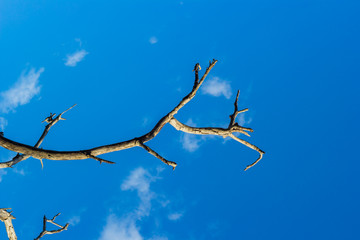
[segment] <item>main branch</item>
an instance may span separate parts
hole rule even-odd
[[[122,150],[134,147],[141,147],[154,156],[158,158],[166,164],[175,168],[178,164],[167,160],[161,156],[145,144],[147,142],[156,137],[163,127],[168,123],[175,127],[177,130],[193,134],[207,134],[216,135],[224,137],[230,137],[237,141],[254,150],[258,151],[260,155],[259,159],[245,169],[246,170],[256,164],[261,158],[264,152],[255,146],[233,135],[236,132],[249,136],[248,132],[252,132],[252,129],[243,127],[236,123],[236,118],[238,114],[247,111],[248,109],[238,111],[238,103],[239,91],[234,104],[235,107],[234,112],[230,117],[230,123],[228,128],[195,128],[187,126],[181,123],[174,117],[180,109],[193,99],[203,82],[217,62],[217,60],[209,61],[209,66],[207,67],[203,76],[199,80],[199,71],[202,69],[198,63],[194,66],[195,78],[193,87],[190,93],[183,98],[176,107],[158,121],[154,128],[144,135],[129,140],[84,150],[74,151],[59,151],[40,149],[38,147],[52,125],[53,125],[58,121],[63,119],[61,116],[64,112],[53,119],[54,115],[52,114],[43,121],[49,122],[50,127],[46,127],[43,134],[36,145],[34,147],[11,140],[0,135],[0,146],[1,146],[12,151],[20,153],[21,159],[18,159],[3,163],[0,163],[0,168],[10,167],[19,162],[31,156],[40,160],[44,159],[53,160],[73,160],[94,159],[100,162],[113,163],[113,162],[98,157],[98,155]]]

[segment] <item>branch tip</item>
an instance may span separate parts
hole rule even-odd
[[[166,164],[170,166],[175,170],[175,169],[177,165],[177,163],[167,160],[161,156],[156,152],[152,149],[146,145],[140,140],[138,140],[139,144],[139,146],[146,150],[147,151],[152,155],[156,157]]]

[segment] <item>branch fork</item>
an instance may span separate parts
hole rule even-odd
[[[59,233],[68,229],[69,223],[67,223],[63,226],[55,222],[56,217],[57,217],[61,214],[59,213],[56,215],[51,219],[47,219],[45,215],[44,214],[43,223],[43,230],[35,240],[39,240],[41,238],[45,235],[50,234],[54,234]],[[47,222],[48,222],[58,227],[60,229],[54,230],[47,230]]]
[[[75,151],[59,151],[40,149],[38,148],[51,127],[60,120],[65,120],[62,116],[64,113],[74,107],[74,105],[57,116],[53,113],[43,121],[48,123],[42,135],[34,147],[13,141],[0,135],[0,146],[15,152],[21,153],[8,162],[0,163],[0,168],[11,167],[19,162],[24,160],[31,156],[38,159],[59,160],[73,160],[94,159],[102,163],[106,163],[113,164],[114,162],[97,157],[102,154],[109,153],[139,146],[174,169],[178,165],[174,162],[167,160],[145,144],[147,142],[156,137],[164,126],[169,123],[177,130],[193,134],[210,135],[216,135],[224,137],[230,137],[237,141],[254,150],[260,154],[259,158],[253,163],[246,167],[246,171],[260,161],[264,153],[261,149],[235,136],[233,133],[237,132],[245,135],[250,136],[249,132],[253,132],[252,128],[247,128],[239,125],[236,121],[238,114],[248,111],[247,108],[238,111],[238,106],[239,90],[234,103],[234,111],[230,116],[230,122],[228,128],[211,128],[213,127],[197,128],[188,126],[178,121],[175,117],[179,110],[194,98],[200,87],[211,70],[217,62],[214,58],[209,64],[201,78],[199,78],[199,72],[201,68],[199,63],[195,64],[193,71],[195,72],[195,79],[193,87],[189,94],[184,97],[172,110],[159,120],[152,130],[141,136],[129,140],[96,147],[91,149]]]

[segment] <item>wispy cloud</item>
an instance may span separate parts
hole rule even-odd
[[[32,98],[36,95],[40,93],[41,88],[39,84],[39,79],[40,75],[44,72],[44,68],[40,68],[40,69],[36,71],[35,68],[31,68],[28,72],[24,71],[21,75],[16,83],[8,90],[0,93],[1,98],[0,103],[0,111],[4,113],[15,110],[16,107],[29,103]],[[6,125],[6,121],[2,120],[2,126]]]
[[[24,169],[15,168],[14,167],[13,172],[20,175],[25,176],[26,174],[24,170]]]
[[[183,213],[177,212],[173,213],[172,213],[168,215],[168,219],[172,221],[175,221],[180,219],[183,215]]]
[[[140,202],[138,206],[134,211],[127,214],[120,218],[113,214],[109,215],[107,219],[106,224],[100,236],[99,240],[140,240],[144,239],[140,233],[140,227],[137,226],[137,221],[141,220],[141,218],[149,215],[151,208],[151,201],[156,195],[150,188],[150,184],[155,181],[158,177],[152,175],[146,170],[140,167],[131,172],[129,176],[125,179],[121,185],[121,190],[125,191],[129,190],[136,191],[139,198]]]
[[[140,233],[139,231],[139,227],[136,226],[136,220],[130,217],[120,218],[116,217],[116,215],[112,214],[107,217],[106,225],[103,230],[99,239],[100,240],[143,240],[143,238]]]
[[[0,181],[1,183],[3,179],[3,175],[4,177],[7,173],[7,171],[3,169],[0,169]]]
[[[194,152],[195,151],[200,147],[199,142],[200,144],[200,139],[196,136],[192,134],[184,133],[183,134],[181,138],[182,147],[186,150],[190,152]]]
[[[117,215],[113,212],[107,217],[105,225],[98,240],[144,240],[142,239],[151,240],[167,240],[167,237],[158,232],[151,236],[144,237],[141,231],[141,224],[144,219],[152,217],[156,211],[158,207],[163,208],[167,208],[170,201],[165,196],[157,194],[151,189],[151,185],[160,179],[159,174],[165,169],[161,167],[156,168],[156,173],[152,174],[148,171],[141,167],[139,167],[130,172],[129,176],[125,178],[121,185],[121,191],[131,191],[136,192],[139,202],[135,209],[129,212],[123,212],[121,216]],[[175,212],[169,215],[175,222],[175,218],[179,219],[182,216],[180,212]],[[132,199],[132,201],[136,201],[136,199]]]
[[[6,119],[2,117],[0,117],[0,131],[4,131],[4,130],[8,123]]]
[[[152,38],[151,36],[149,40],[150,44],[156,44],[158,42],[158,38],[154,36],[152,36]]]
[[[72,217],[67,221],[70,225],[74,226],[78,224],[79,224],[81,219],[79,215],[76,215]]]
[[[68,54],[65,60],[65,65],[71,67],[75,67],[78,63],[82,61],[87,54],[89,54],[88,52],[83,49],[81,50],[79,50],[71,54]]]
[[[148,240],[168,240],[168,238],[164,236],[153,236],[153,237]]]
[[[156,177],[154,177],[147,171],[141,167],[138,168],[131,172],[130,176],[123,182],[121,186],[121,190],[125,191],[128,190],[133,190],[137,191],[137,194],[140,199],[140,203],[135,213],[136,217],[140,218],[144,216],[148,216],[151,208],[151,200],[155,197],[155,193],[150,190],[150,183],[154,181],[155,181]]]
[[[200,141],[201,141],[200,137],[193,134],[183,133],[182,134],[180,140],[181,144],[182,142],[182,147],[186,150],[190,152],[193,152],[197,150],[200,146]],[[193,126],[195,126],[194,121],[193,123],[192,119],[189,119],[186,123],[186,125]]]
[[[202,93],[205,94],[211,95],[217,97],[224,95],[223,96],[229,100],[232,95],[230,83],[217,77],[213,77],[213,78],[205,82],[202,88]]]
[[[239,114],[241,115],[237,118],[239,119],[237,120],[240,126],[244,126],[246,124],[250,124],[252,122],[252,118],[251,117],[245,118],[245,114]]]

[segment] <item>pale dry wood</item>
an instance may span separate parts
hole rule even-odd
[[[45,215],[44,217],[43,220],[43,230],[35,240],[39,240],[41,238],[45,235],[50,234],[54,234],[59,233],[67,229],[69,225],[69,223],[65,224],[67,225],[62,226],[59,224],[55,222],[56,217],[57,217],[61,214],[59,213],[56,215],[51,219],[47,219]],[[60,228],[56,230],[52,230],[48,231],[47,228],[47,222],[51,223],[56,226]]]
[[[46,118],[45,119],[45,120],[41,122],[47,122],[48,124],[46,125],[44,130],[42,134],[37,142],[34,146],[34,148],[38,148],[41,144],[51,128],[53,126],[59,121],[61,120],[65,120],[62,116],[64,113],[73,108],[73,107],[77,105],[75,103],[74,105],[61,113],[57,116],[58,117],[52,118],[57,114],[53,113],[50,113],[50,116]],[[14,166],[14,165],[31,157],[31,155],[25,154],[20,154],[18,153],[12,160],[5,162],[0,163],[0,168],[10,168]],[[43,167],[42,159],[41,162],[41,163]]]
[[[9,213],[10,208],[0,208],[0,220],[4,223],[9,240],[17,240],[17,238],[12,222],[13,219],[15,219],[14,215],[13,217],[10,211]]]
[[[176,163],[171,161],[167,160],[160,155],[149,147],[145,145],[145,144],[140,141],[140,146],[150,153],[151,154],[159,159],[166,164],[173,167],[173,169],[174,171],[177,165]]]
[[[233,135],[234,131],[249,136],[250,136],[248,132],[253,132],[253,129],[240,126],[235,122],[238,114],[248,111],[248,109],[238,110],[238,103],[239,91],[238,91],[234,105],[234,113],[230,117],[230,123],[227,129],[221,128],[195,128],[187,126],[177,121],[174,117],[182,107],[194,98],[198,90],[211,70],[218,60],[212,60],[209,64],[203,76],[199,80],[199,71],[202,67],[197,63],[194,68],[195,74],[195,79],[193,87],[190,93],[183,98],[175,108],[158,121],[154,128],[144,135],[129,140],[107,145],[97,147],[90,149],[75,151],[58,151],[41,149],[13,141],[0,135],[0,146],[10,150],[16,152],[42,160],[42,159],[55,160],[81,160],[91,158],[100,162],[113,163],[113,162],[98,157],[98,155],[122,150],[138,146],[143,148],[148,152],[162,161],[166,164],[175,168],[177,163],[169,161],[162,157],[152,149],[145,145],[145,143],[153,139],[168,122],[178,130],[194,134],[208,134],[226,137],[230,137],[243,144],[259,152],[261,156],[256,162],[248,166],[245,170],[256,164],[261,158],[264,152],[246,141],[238,138]],[[45,121],[51,122],[53,117],[51,114]]]

